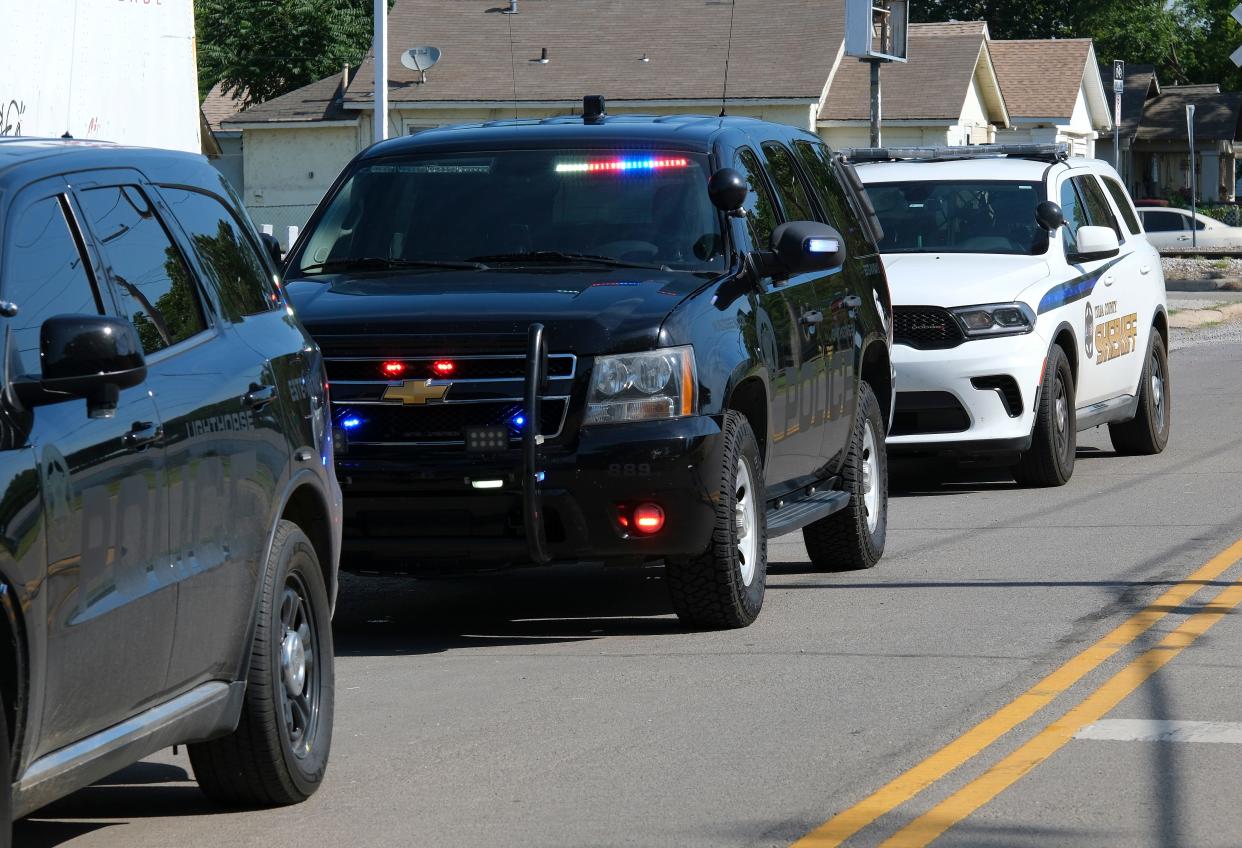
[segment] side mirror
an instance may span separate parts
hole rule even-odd
[[[823,223],[811,221],[793,221],[779,225],[771,234],[771,249],[789,274],[795,274],[841,268],[847,258],[844,239],[835,229]]]
[[[1066,222],[1061,208],[1057,203],[1050,201],[1042,201],[1037,206],[1035,212],[1036,221],[1042,228],[1051,233],[1055,231]]]
[[[284,259],[282,247],[277,239],[272,235],[268,233],[260,233],[260,238],[265,249],[278,269],[283,268]]]
[[[41,380],[17,381],[15,385],[19,399],[27,406],[39,406],[79,397],[87,399],[92,417],[106,416],[115,409],[120,390],[141,384],[145,380],[147,371],[140,341],[134,326],[126,319],[96,315],[63,315],[50,317],[42,324],[40,338]]]
[[[722,168],[713,173],[709,180],[708,187],[709,198],[714,206],[721,211],[730,214],[734,214],[741,210],[748,193],[748,187],[745,177],[735,169],[729,168]]]
[[[1110,258],[1118,255],[1120,251],[1119,239],[1116,233],[1111,227],[1095,226],[1083,226],[1078,229],[1076,236],[1077,250],[1067,258],[1074,262],[1092,261]]]

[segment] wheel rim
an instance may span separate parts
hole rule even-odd
[[[1054,406],[1055,428],[1055,436],[1058,453],[1064,456],[1067,452],[1069,424],[1069,403],[1064,382],[1058,374],[1055,383]]]
[[[1151,375],[1150,386],[1152,401],[1157,432],[1164,432],[1166,415],[1165,396],[1165,383],[1161,364],[1158,355],[1153,351],[1150,363],[1150,371]]]
[[[863,440],[861,469],[862,473],[863,503],[866,514],[868,532],[874,533],[878,527],[879,517],[879,458],[876,446],[876,441],[871,423],[867,421]]]
[[[749,587],[754,579],[758,557],[759,547],[756,494],[753,490],[753,478],[747,458],[739,457],[735,486],[734,512],[736,539],[736,550],[738,566],[743,585]]]
[[[318,635],[305,585],[297,574],[289,574],[283,589],[279,611],[281,639],[279,646],[280,678],[279,690],[282,719],[282,734],[290,751],[299,758],[307,757],[313,745],[319,721],[320,704]]]

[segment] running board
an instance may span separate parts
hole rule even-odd
[[[1137,415],[1139,396],[1122,395],[1084,407],[1076,409],[1076,430],[1082,431],[1108,423],[1132,420]]]
[[[767,510],[767,534],[770,539],[792,532],[844,508],[849,502],[849,493],[833,490],[824,490],[803,497],[797,500],[782,499],[771,503]]]

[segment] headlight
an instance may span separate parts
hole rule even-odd
[[[1023,334],[1031,332],[1035,327],[1036,316],[1033,310],[1025,303],[1000,303],[956,308],[950,310],[957,320],[967,337],[972,338]]]
[[[687,346],[630,354],[597,357],[593,368],[584,425],[681,417],[694,414],[697,408],[697,378],[693,349]]]

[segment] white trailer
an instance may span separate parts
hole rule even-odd
[[[0,0],[0,26],[5,42],[0,48],[0,135],[62,137],[66,132],[78,139],[92,139],[197,152],[201,150],[192,0]]]

